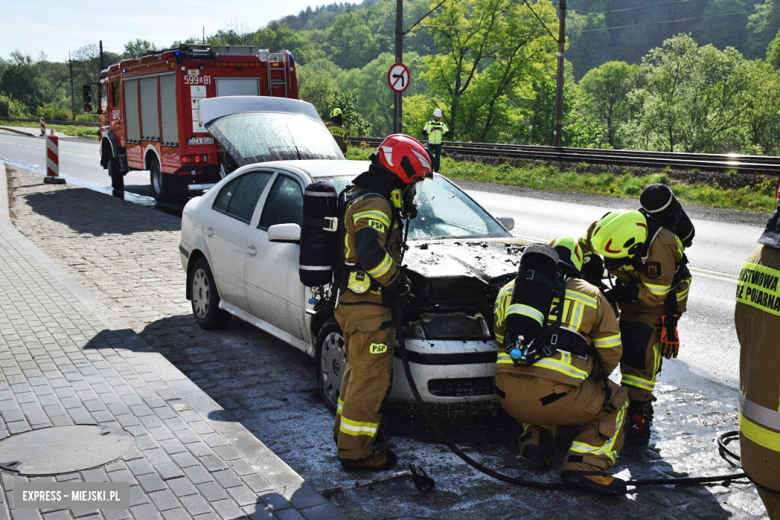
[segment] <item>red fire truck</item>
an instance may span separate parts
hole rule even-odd
[[[135,59],[124,60],[101,72],[99,83],[99,101],[101,152],[101,165],[108,170],[114,190],[122,191],[124,187],[123,175],[132,170],[149,170],[153,194],[159,202],[175,196],[197,192],[218,181],[225,172],[217,145],[198,121],[198,102],[203,98],[242,95],[298,98],[297,78],[293,56],[287,51],[274,53],[251,46],[184,45],[179,48]],[[90,111],[92,103],[91,86],[84,85],[85,110]]]

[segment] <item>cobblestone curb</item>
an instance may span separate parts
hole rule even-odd
[[[43,511],[14,509],[11,500],[14,483],[26,478],[2,471],[0,503],[0,518],[137,518],[241,518],[318,519],[341,518],[341,514],[296,473],[198,387],[13,227],[8,217],[7,179],[4,165],[0,161],[0,372],[0,439],[34,429],[76,424],[96,424],[124,429],[135,437],[135,445],[122,458],[102,467],[70,474],[30,479],[46,481],[119,481],[131,483],[131,506],[129,510]]]

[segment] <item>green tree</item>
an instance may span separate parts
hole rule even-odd
[[[776,70],[780,70],[780,32],[779,30],[775,37],[769,44],[767,48],[766,55],[766,61]]]
[[[337,78],[344,73],[340,68],[330,61],[324,58],[320,58],[303,65],[297,67],[300,98],[313,104],[322,115],[326,114],[325,110],[333,100],[337,91]]]
[[[341,91],[336,93],[330,102],[326,102],[321,113],[323,120],[329,119],[331,111],[335,108],[341,108],[343,115],[343,123],[350,136],[366,136],[369,131],[370,126],[366,120],[361,114],[356,97],[353,92],[347,91]]]
[[[357,12],[353,11],[337,16],[329,32],[329,42],[332,48],[331,52],[334,62],[342,68],[349,69],[364,66],[378,54],[379,46],[363,16]]]
[[[614,148],[620,148],[624,145],[619,138],[619,132],[622,127],[632,117],[634,110],[634,106],[629,100],[628,95],[634,88],[638,87],[641,81],[638,66],[615,61],[604,64],[590,71],[584,76],[579,85],[579,89],[583,99],[578,111],[584,120],[594,122],[604,129],[604,138],[609,145]]]
[[[739,52],[731,47],[722,52],[710,45],[699,47],[689,35],[679,35],[664,42],[663,46],[651,50],[643,61],[642,70],[647,80],[647,86],[642,96],[641,120],[636,127],[653,148],[671,151],[700,152],[712,152],[725,151],[722,145],[743,123],[742,107],[748,89],[746,69],[746,61]]]
[[[507,105],[514,89],[534,78],[551,73],[554,57],[550,52],[557,45],[542,28],[530,9],[521,0],[454,0],[447,3],[431,23],[431,30],[441,53],[425,58],[430,70],[422,76],[429,82],[431,92],[443,104],[449,107],[450,139],[470,138],[484,140],[496,134],[496,127],[505,122]],[[548,26],[554,26],[557,20],[553,6],[548,0],[541,0],[533,6],[536,12]]]
[[[387,72],[395,60],[393,55],[389,53],[383,53],[360,69],[354,69],[347,71],[339,77],[338,84],[340,90],[353,92],[357,99],[357,103],[361,113],[370,124],[368,136],[381,136],[388,135],[392,130],[393,94],[387,83]],[[420,77],[426,69],[424,60],[414,52],[405,53],[404,62],[410,70],[410,84],[404,95],[404,112],[410,97],[425,93],[427,89],[426,82]],[[413,135],[417,135],[421,132],[422,126],[405,126],[404,132]],[[427,97],[429,109],[427,118],[434,107],[431,99]],[[406,125],[406,116],[403,123]]]
[[[147,40],[138,38],[127,42],[124,47],[124,59],[139,57],[154,53],[158,50],[155,45],[155,44]]]

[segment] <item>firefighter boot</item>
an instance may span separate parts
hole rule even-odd
[[[555,447],[553,434],[549,429],[534,425],[525,425],[524,432],[520,439],[520,453],[532,469],[539,471],[547,471],[552,465]]]
[[[654,409],[653,411],[652,401],[630,401],[629,406],[629,421],[627,421],[627,435],[632,438],[641,440],[650,438],[651,433],[650,431],[653,421]]]
[[[340,459],[343,468],[348,471],[380,471],[392,469],[395,465],[397,461],[397,457],[394,452],[388,449],[388,450],[373,451],[370,456],[360,460]]]
[[[569,470],[561,472],[561,478],[565,483],[602,495],[622,495],[626,494],[627,490],[625,481],[611,476],[604,472],[596,471],[576,471]]]

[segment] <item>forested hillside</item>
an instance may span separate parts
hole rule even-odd
[[[771,0],[568,0],[564,145],[705,152],[780,153],[780,38],[780,5]],[[412,74],[411,86],[404,95],[404,130],[417,137],[434,108],[442,108],[451,131],[447,138],[472,141],[551,144],[554,97],[558,0],[444,0],[404,0],[404,28],[412,28],[405,37],[404,59]],[[344,110],[346,123],[352,135],[382,136],[391,131],[392,96],[384,78],[394,59],[395,0],[366,0],[361,4],[333,4],[305,10],[259,28],[248,19],[206,37],[209,43],[255,45],[274,50],[289,49],[296,57],[302,98],[313,103],[324,117],[337,105]],[[44,115],[55,119],[71,117],[68,65],[16,53],[0,62],[0,116]],[[96,44],[73,51],[76,92],[82,83],[93,81],[99,70]],[[156,50],[147,41],[128,42],[124,55],[108,54],[107,62]]]

